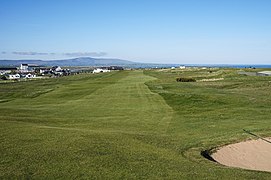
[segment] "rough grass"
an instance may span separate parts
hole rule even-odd
[[[55,79],[48,79],[33,81],[0,84],[0,179],[26,179],[30,178],[39,179],[172,179],[270,179],[270,173],[245,170],[225,167],[207,160],[200,155],[201,151],[225,144],[249,138],[241,129],[246,129],[263,136],[270,136],[271,99],[270,92],[270,77],[257,77],[239,76],[234,69],[216,69],[211,73],[207,70],[191,70],[179,71],[175,70],[155,71],[127,71],[92,75],[86,74]],[[180,74],[184,77],[192,77],[196,79],[217,78],[224,77],[223,81],[211,82],[179,83],[175,81]]]

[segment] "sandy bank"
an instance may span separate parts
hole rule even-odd
[[[246,169],[263,171],[267,171],[271,172],[271,144],[271,138],[264,138],[270,142],[268,142],[260,139],[256,140],[252,140],[238,143],[229,145],[226,146],[221,148],[211,155],[213,159],[222,164],[228,166],[233,167],[237,167]]]

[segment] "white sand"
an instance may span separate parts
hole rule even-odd
[[[271,143],[265,141],[260,139],[256,140],[252,140],[238,143],[234,144],[228,145],[219,149],[218,151],[211,155],[216,161],[224,165],[232,167],[237,167],[246,169],[263,171],[267,171],[271,172]],[[271,138],[264,138],[267,140],[271,141]]]

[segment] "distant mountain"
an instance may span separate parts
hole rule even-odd
[[[110,66],[114,65],[121,66],[126,66],[138,64],[143,64],[130,61],[117,59],[105,59],[99,58],[101,59],[95,58],[86,57],[82,57],[80,58],[69,59],[61,60],[15,60],[0,60],[0,66],[20,66],[20,64],[34,64],[42,66]]]

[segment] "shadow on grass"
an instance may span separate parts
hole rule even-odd
[[[211,157],[210,152],[209,150],[203,150],[205,151],[201,151],[201,156],[202,156],[207,159],[214,162],[218,162],[216,160]]]
[[[266,139],[251,132],[247,130],[244,129],[242,130],[249,134],[258,138],[268,143],[271,143],[271,141],[270,141]]]

